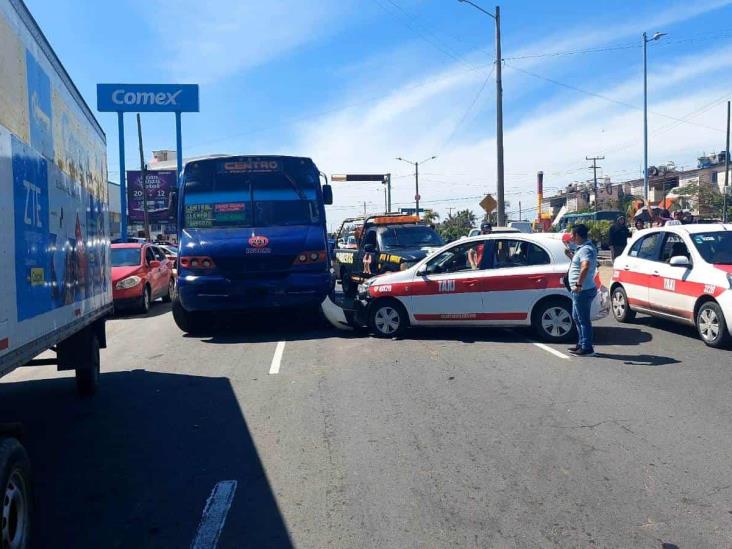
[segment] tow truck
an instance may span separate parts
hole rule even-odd
[[[345,298],[355,297],[359,284],[376,275],[404,270],[412,266],[432,252],[444,245],[444,241],[433,228],[425,224],[416,216],[390,213],[361,218],[351,218],[344,221],[338,233],[333,265],[337,279],[341,281]],[[351,236],[355,237],[356,245],[348,244]]]

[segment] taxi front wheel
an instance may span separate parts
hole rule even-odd
[[[622,286],[618,286],[612,291],[611,306],[614,318],[621,323],[625,323],[632,322],[635,318],[635,313],[629,306],[626,292]]]
[[[407,314],[403,306],[398,302],[391,300],[382,300],[374,304],[371,308],[369,319],[369,326],[373,334],[382,338],[391,338],[398,337],[403,334],[407,327],[408,323]]]
[[[716,348],[720,348],[728,346],[730,342],[730,337],[724,315],[720,306],[715,302],[709,301],[701,306],[697,314],[696,324],[700,336],[706,345]]]

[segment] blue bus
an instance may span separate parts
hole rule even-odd
[[[332,189],[327,183],[320,185],[321,174],[311,159],[285,156],[232,156],[208,158],[187,163],[183,171],[177,200],[179,245],[177,291],[173,306],[175,323],[185,332],[199,331],[208,323],[210,312],[282,308],[316,308],[333,289],[335,281],[332,273],[326,227],[325,204],[332,204]]]
[[[619,216],[624,215],[620,210],[605,210],[603,211],[576,213],[569,213],[564,215],[559,222],[559,230],[564,231],[569,226],[581,223],[586,223],[590,221],[606,221],[615,222]]]

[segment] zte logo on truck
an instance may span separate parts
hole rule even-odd
[[[168,92],[127,92],[123,89],[118,89],[112,93],[112,103],[119,105],[177,105],[177,97],[182,93],[182,89],[172,93]]]

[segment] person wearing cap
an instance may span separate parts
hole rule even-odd
[[[470,266],[473,270],[477,270],[482,262],[484,250],[484,243],[482,242],[469,250],[468,251],[467,258]],[[483,222],[481,225],[481,234],[486,235],[492,233],[492,225],[488,222]]]
[[[614,224],[610,227],[608,236],[611,253],[611,259],[614,261],[623,251],[631,234],[626,224],[626,220],[624,216],[619,216]]]
[[[591,319],[591,309],[592,303],[597,294],[597,289],[595,285],[595,278],[597,271],[597,251],[594,245],[588,238],[588,227],[583,224],[576,224],[571,231],[576,248],[571,261],[567,278],[568,278],[572,299],[572,314],[578,333],[578,344],[568,350],[575,356],[594,356],[593,337]]]
[[[677,210],[673,212],[673,216],[671,220],[667,221],[665,225],[667,226],[674,225],[682,225],[683,223],[684,215],[682,211],[681,210]]]

